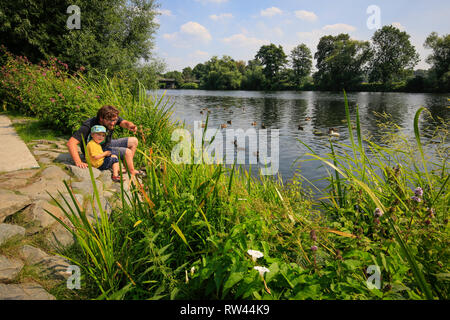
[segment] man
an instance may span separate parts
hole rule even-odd
[[[138,144],[138,139],[134,137],[131,137],[112,140],[112,135],[116,125],[129,130],[134,133],[136,133],[137,129],[136,125],[119,117],[119,111],[113,106],[106,105],[98,110],[97,117],[92,118],[85,121],[77,132],[75,132],[68,142],[67,145],[70,154],[76,166],[83,169],[88,168],[88,164],[83,162],[79,156],[77,147],[79,143],[84,156],[85,152],[82,140],[83,138],[87,145],[92,126],[101,125],[107,128],[107,133],[105,141],[103,145],[103,150],[110,149],[112,154],[115,155],[121,159],[125,159],[129,172],[133,175],[140,174],[140,171],[135,170],[133,160]]]

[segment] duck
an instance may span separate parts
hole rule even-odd
[[[314,135],[317,135],[320,136],[324,134],[320,131],[315,129],[313,132]]]
[[[233,121],[229,120],[228,119],[227,124],[231,125],[233,123],[231,122]]]
[[[236,148],[238,147],[237,140],[236,138],[235,138],[233,143]]]
[[[251,123],[252,126],[256,126],[257,124],[255,121]]]
[[[200,112],[200,114],[202,114],[203,116],[204,113],[202,109]]]
[[[311,117],[307,117],[306,116],[305,121],[311,121]]]
[[[261,125],[262,130],[263,129],[266,129],[266,127],[264,123]]]
[[[227,124],[221,124],[221,127],[222,129],[227,128]]]
[[[206,125],[203,123],[201,124],[201,128],[205,128]]]
[[[335,137],[339,137],[340,135],[337,131],[337,129],[333,128],[329,128],[328,133],[329,136]]]
[[[304,129],[300,124],[298,127],[298,130],[303,131]]]

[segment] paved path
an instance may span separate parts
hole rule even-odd
[[[0,138],[2,149],[1,147],[0,166],[0,172],[10,172],[23,169],[27,169],[40,168],[40,167],[36,160],[24,142],[20,138],[13,127],[11,122],[7,116],[0,115]]]

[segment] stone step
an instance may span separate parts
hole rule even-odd
[[[57,300],[54,296],[50,294],[41,286],[35,283],[8,284],[0,284],[0,300]]]

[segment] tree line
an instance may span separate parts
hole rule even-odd
[[[234,60],[231,56],[215,57],[205,62],[197,64],[194,68],[187,67],[181,71],[171,71],[160,76],[174,79],[177,88],[217,90],[327,90],[338,91],[344,89],[351,91],[400,91],[423,92],[450,92],[450,35],[439,36],[435,31],[429,35],[424,44],[425,48],[432,50],[432,54],[426,60],[432,67],[428,70],[414,70],[420,59],[415,47],[411,44],[409,35],[393,26],[385,26],[375,32],[370,42],[351,39],[348,34],[330,35],[320,38],[314,58],[316,62],[316,71],[312,73],[313,59],[311,51],[305,44],[298,45],[287,56],[281,45],[270,44],[261,46],[253,59],[247,62]]]

